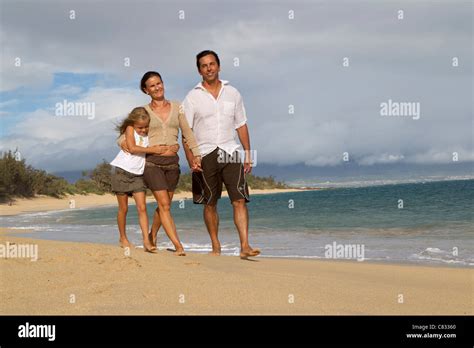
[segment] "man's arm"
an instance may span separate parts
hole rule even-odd
[[[245,152],[244,167],[244,171],[246,174],[250,173],[252,169],[251,165],[250,148],[250,140],[248,128],[247,124],[244,124],[244,125],[236,129],[239,139],[242,145]]]

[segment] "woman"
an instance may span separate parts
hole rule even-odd
[[[147,154],[144,172],[144,180],[146,185],[153,193],[158,205],[154,215],[153,223],[150,234],[151,243],[156,247],[157,233],[162,224],[175,249],[176,256],[185,256],[184,249],[177,234],[176,227],[170,209],[172,198],[179,180],[180,171],[179,166],[179,159],[177,152],[179,148],[178,141],[179,128],[181,129],[184,139],[196,158],[192,168],[200,168],[201,160],[199,149],[192,132],[180,107],[180,103],[176,101],[169,101],[165,99],[165,91],[162,78],[158,72],[150,71],[142,76],[140,87],[143,92],[151,97],[150,103],[144,106],[150,115],[150,120],[148,136],[149,146],[160,145],[164,151],[160,154]],[[120,137],[119,142],[122,148],[127,151],[126,143]]]

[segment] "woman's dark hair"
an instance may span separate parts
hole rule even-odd
[[[143,76],[140,83],[140,88],[145,94],[146,82],[147,80],[152,77],[155,76],[159,77],[162,82],[163,80],[161,76],[158,72],[154,71],[147,71]]]
[[[196,58],[196,62],[198,70],[200,69],[200,65],[199,60],[203,57],[209,55],[213,55],[215,58],[217,62],[218,66],[220,66],[220,61],[218,55],[214,51],[210,50],[205,50],[197,54]]]

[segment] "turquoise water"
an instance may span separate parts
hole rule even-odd
[[[252,195],[249,207],[251,244],[262,249],[262,256],[313,258],[327,258],[329,246],[364,246],[364,260],[469,266],[474,266],[474,229],[473,216],[474,180],[449,181],[333,189],[264,195]],[[52,239],[115,244],[119,238],[115,220],[116,206],[97,209],[80,209],[43,213],[26,214],[2,219],[2,227],[34,228],[36,237]],[[172,211],[180,237],[188,251],[205,252],[210,250],[209,238],[202,219],[202,206],[187,201],[173,203]],[[237,255],[239,250],[238,236],[233,224],[231,207],[228,198],[222,198],[219,204],[220,222],[220,235],[224,254]],[[128,220],[128,235],[135,244],[140,245],[140,235],[135,208],[130,206]],[[159,235],[161,248],[171,247],[162,229]],[[154,208],[155,204],[148,204],[149,216]],[[355,258],[347,253],[338,258]],[[402,208],[399,200],[403,200]]]

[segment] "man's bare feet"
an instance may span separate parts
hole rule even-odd
[[[212,251],[208,253],[209,255],[216,256],[220,256],[221,254],[221,246],[219,242],[215,243],[212,243]]]
[[[257,248],[253,249],[249,247],[249,248],[242,249],[240,253],[240,257],[241,259],[245,259],[249,257],[253,257],[257,256],[261,253],[260,249]]]

